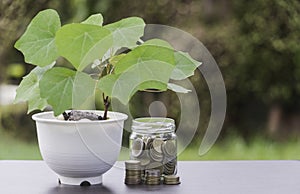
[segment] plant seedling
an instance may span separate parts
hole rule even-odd
[[[29,24],[25,32],[15,44],[15,48],[22,52],[26,63],[37,66],[29,74],[24,77],[17,90],[15,102],[28,101],[28,112],[35,110],[44,110],[47,106],[51,106],[56,117],[63,113],[65,118],[69,116],[65,111],[69,109],[81,109],[95,94],[96,89],[103,93],[103,101],[105,109],[102,119],[107,119],[107,112],[110,105],[110,98],[116,98],[124,104],[128,103],[130,99],[137,91],[151,89],[162,91],[169,89],[178,92],[185,93],[189,90],[168,81],[173,80],[181,80],[193,75],[195,70],[201,63],[193,59],[189,54],[176,50],[166,41],[159,39],[152,39],[144,42],[140,40],[144,33],[145,24],[142,18],[132,16],[110,24],[103,25],[103,18],[101,14],[94,14],[81,23],[61,24],[59,14],[54,10],[48,9],[38,13]],[[72,68],[57,66],[56,62],[61,56],[70,63]],[[119,52],[125,48],[129,51],[125,53]],[[92,75],[91,71],[98,73]]]

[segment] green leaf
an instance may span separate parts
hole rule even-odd
[[[23,53],[26,62],[43,67],[49,65],[59,57],[55,44],[54,39],[56,32],[60,27],[61,25],[59,16],[56,11],[51,9],[47,9],[38,13],[32,20],[27,29],[20,39],[15,43],[15,47]]]
[[[92,63],[95,59],[99,59],[103,57],[103,56],[112,45],[112,37],[110,31],[99,26],[87,24],[69,24],[62,27],[57,33],[55,41],[59,52],[62,56],[69,60],[72,64],[77,70],[81,71],[88,65]]]
[[[166,41],[159,39],[151,39],[147,41],[142,44],[143,46],[148,45],[152,45],[154,46],[167,48],[173,51],[174,51],[173,47]]]
[[[117,98],[124,104],[127,104],[129,100],[133,95],[133,94],[139,90],[152,89],[167,90],[167,84],[175,66],[174,51],[171,46],[164,41],[151,40],[146,42],[142,45],[137,47],[133,50],[128,53],[124,56],[115,64],[115,68],[114,73],[116,74],[106,76],[100,79],[98,83],[98,88],[103,91],[106,95]]]
[[[138,67],[138,70],[142,72],[146,72],[148,67],[149,67],[158,63],[162,66],[167,65],[172,65],[172,67],[175,63],[174,54],[174,52],[172,48],[171,50],[169,46],[163,46],[161,41],[158,45],[154,43],[156,42],[151,40],[146,42],[142,45],[137,47],[128,53],[115,64],[116,65],[114,73],[119,74],[127,70],[132,67],[142,65],[141,67]],[[147,66],[145,66],[145,63],[147,63]]]
[[[150,80],[152,81],[146,81],[139,85],[138,90],[143,91],[147,90],[148,91],[155,90],[162,91],[166,91],[167,89],[167,84],[164,82],[156,81]]]
[[[103,22],[103,17],[100,13],[98,14],[94,14],[90,16],[85,20],[81,23],[85,24],[88,24],[102,26]]]
[[[138,17],[129,17],[116,22],[104,26],[104,29],[105,28],[111,31],[113,35],[113,47],[114,47],[116,51],[118,48],[125,47],[130,48],[136,46],[137,41],[143,36],[144,32],[145,23],[144,23],[143,19],[142,19]]]
[[[101,78],[100,78],[97,84],[97,88],[101,90],[106,96],[108,96],[112,97],[112,93],[114,86],[120,75],[114,74],[110,74],[105,76]]]
[[[40,95],[39,82],[42,77],[46,71],[52,67],[53,67],[54,63],[45,67],[37,67],[31,71],[28,75],[24,77],[16,91],[17,92],[14,103],[18,103],[23,101],[27,101],[28,103],[28,113],[29,113],[34,110],[42,110],[47,107],[48,104],[45,98],[42,98]]]
[[[172,71],[171,79],[177,80],[181,80],[191,76],[194,75],[194,72],[196,68],[202,64],[202,63],[195,60],[187,53],[186,53],[179,51],[174,53],[175,61],[175,68],[173,72]]]
[[[116,55],[112,57],[109,59],[109,63],[112,65],[114,65],[121,59],[125,56],[127,55],[125,54],[119,54],[121,55]]]
[[[158,61],[152,62],[154,61],[147,61],[138,63],[122,73],[123,74],[114,74],[108,75],[100,79],[98,83],[98,88],[103,91],[107,95],[119,99],[123,104],[127,104],[132,96],[139,90],[148,89],[151,85],[151,89],[166,90],[167,88],[167,83],[172,72],[174,68],[174,66],[170,64],[164,62]]]
[[[88,74],[80,72],[77,72],[73,83],[73,90],[72,95],[73,93],[72,100],[72,108],[81,109],[90,109],[89,105],[95,105],[95,100],[93,99],[95,94],[96,80],[92,79]]]
[[[41,98],[40,96],[40,92],[39,87],[37,75],[33,73],[31,73],[24,77],[22,81],[17,89],[17,94],[14,102],[17,103],[24,101],[27,101],[28,103],[28,113],[36,109],[42,110],[47,106],[47,102],[46,100]]]
[[[66,68],[60,67],[49,69],[42,78],[40,82],[40,88],[42,97],[47,99],[47,101],[52,107],[56,116],[60,114],[66,110],[70,108],[77,108],[84,104],[87,99],[94,95],[95,82],[90,76],[85,73],[81,72],[76,72],[72,70]]]
[[[179,85],[172,83],[168,83],[167,86],[167,88],[177,93],[187,93],[192,91],[190,90],[189,90]]]

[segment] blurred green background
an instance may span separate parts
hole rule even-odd
[[[0,159],[41,159],[38,148],[34,123],[31,119],[31,114],[26,115],[26,104],[11,104],[15,87],[33,66],[24,63],[22,55],[13,48],[13,44],[24,31],[30,20],[42,9],[53,8],[57,10],[61,16],[62,23],[81,21],[91,14],[101,12],[104,17],[104,23],[110,23],[129,16],[140,16],[149,24],[162,24],[175,27],[184,30],[200,40],[205,45],[215,58],[224,77],[227,93],[227,108],[226,119],[220,136],[213,148],[205,156],[199,156],[197,153],[210,116],[210,98],[208,88],[200,72],[196,72],[195,76],[190,79],[197,91],[201,108],[200,124],[193,140],[186,150],[178,156],[180,160],[188,160],[277,159],[300,159],[300,63],[300,2],[296,0],[231,0],[153,0],[149,1],[133,0],[66,0],[62,1],[50,0],[1,0],[0,5]],[[165,93],[147,93],[141,92],[136,94],[130,103],[131,114],[136,117],[149,115],[148,108],[152,101],[162,101],[167,106],[168,116],[174,118],[178,121],[180,114],[176,95],[169,92]],[[124,133],[124,143],[126,146],[129,132]],[[128,156],[126,152],[122,152],[120,159],[124,159]]]

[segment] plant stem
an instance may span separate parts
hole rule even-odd
[[[104,110],[103,120],[106,120],[107,118],[107,113],[110,105],[109,96],[106,96],[106,98],[103,92],[102,98],[103,96]]]
[[[68,120],[70,116],[71,115],[68,115],[64,110],[63,114],[64,120]]]

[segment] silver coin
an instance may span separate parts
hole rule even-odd
[[[176,175],[165,175],[164,178],[164,184],[171,185],[175,185],[180,184],[180,177]]]
[[[154,139],[150,138],[148,138],[147,141],[145,149],[148,150],[150,150],[152,146],[153,142]]]
[[[171,156],[175,156],[177,154],[177,150],[175,142],[172,140],[167,140],[163,143],[162,148],[163,146],[163,151],[164,151],[166,155]]]
[[[146,177],[160,177],[161,175],[161,171],[158,169],[149,169],[145,170],[145,173]]]
[[[161,178],[161,171],[158,169],[149,169],[145,171],[145,183],[148,185],[156,185],[160,184]]]
[[[151,162],[149,158],[141,158],[139,159],[141,163],[141,166],[145,166],[149,164]]]
[[[169,175],[175,174],[176,172],[177,161],[176,159],[170,160],[166,160],[165,158],[164,163],[164,167],[163,165],[164,169],[164,174]]]
[[[161,174],[163,173],[163,164],[159,162],[152,162],[144,168],[146,169],[144,170],[153,169],[159,169]]]
[[[150,149],[149,152],[149,154],[152,160],[157,162],[161,162],[163,159],[163,154],[157,152],[153,149]]]
[[[141,168],[140,161],[136,160],[129,160],[125,161],[125,168],[131,170],[140,170]]]
[[[139,138],[135,139],[132,142],[131,153],[133,157],[138,157],[142,155],[143,153],[143,152],[145,145],[143,140]]]
[[[146,181],[146,185],[160,185],[160,181],[152,181],[154,182],[150,181]]]
[[[162,148],[161,148],[163,143],[165,142],[161,139],[157,138],[153,140],[152,146],[154,150],[158,153],[162,153]]]
[[[136,185],[141,184],[142,181],[140,180],[125,180],[124,183],[128,185]]]
[[[141,175],[141,171],[132,171],[126,170],[126,175],[125,173],[126,177],[133,176],[140,176]]]

